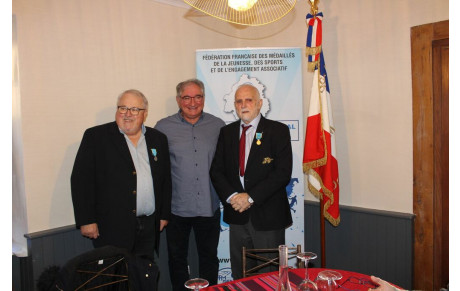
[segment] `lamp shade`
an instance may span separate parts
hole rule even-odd
[[[216,18],[229,22],[243,25],[256,26],[272,23],[280,19],[292,10],[297,0],[185,0],[183,1],[196,9]]]

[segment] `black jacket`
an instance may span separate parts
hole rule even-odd
[[[71,177],[71,188],[75,219],[77,227],[97,222],[100,236],[93,241],[95,247],[111,245],[131,250],[134,244],[136,224],[136,199],[137,181],[135,168],[124,136],[120,132],[116,122],[113,122],[87,129],[84,135],[76,157]],[[169,220],[171,212],[171,186],[170,163],[167,137],[162,133],[150,127],[146,127],[145,136],[154,186],[156,215],[156,225],[159,226],[159,220]],[[156,250],[158,247],[159,235],[156,235]],[[156,149],[156,160],[152,153],[152,149]]]
[[[248,222],[250,218],[256,230],[273,230],[286,228],[293,223],[286,191],[286,187],[290,181],[292,172],[292,152],[290,135],[288,127],[282,123],[261,117],[256,133],[263,133],[259,145],[255,137],[253,141],[246,165],[244,180],[245,185],[244,190],[239,177],[239,142],[240,120],[223,127],[220,132],[216,150],[210,171],[212,182],[224,206],[224,214],[223,219],[226,223],[242,225]],[[247,192],[254,201],[254,205],[246,211],[240,213],[234,210],[226,201],[233,192]]]

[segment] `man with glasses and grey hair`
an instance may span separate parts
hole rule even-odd
[[[154,251],[158,252],[159,234],[168,223],[170,218],[171,188],[170,163],[167,137],[159,131],[144,125],[148,112],[148,101],[139,90],[127,90],[118,96],[115,121],[87,129],[84,134],[76,157],[71,177],[71,189],[76,225],[84,236],[92,239],[95,247],[111,245],[126,249],[133,254],[154,257]]]
[[[168,250],[170,276],[174,291],[185,290],[184,284],[189,278],[188,262],[189,236],[193,228],[199,258],[199,277],[208,280],[211,286],[217,283],[219,263],[217,254],[220,232],[220,214],[219,199],[210,180],[209,171],[214,154],[220,129],[226,124],[220,119],[208,113],[203,112],[205,97],[205,89],[203,83],[195,78],[179,83],[176,87],[176,99],[179,109],[177,113],[158,121],[155,128],[167,135],[170,151],[172,186],[172,214],[166,231]]]

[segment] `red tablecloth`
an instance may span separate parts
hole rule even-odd
[[[216,285],[201,289],[203,291],[259,291],[276,290],[278,279],[278,271],[264,274],[245,278]],[[370,276],[354,272],[339,270],[333,270],[338,272],[342,275],[342,279],[337,281],[338,284],[344,286],[338,290],[366,290],[377,287],[370,282]],[[293,290],[297,290],[296,286],[304,279],[305,273],[305,269],[290,269],[289,274],[289,279]],[[309,268],[308,271],[310,280],[313,280],[317,277],[318,273],[324,270],[331,270],[333,269]],[[347,281],[350,277],[355,277],[351,280]],[[358,283],[361,279],[362,284]]]

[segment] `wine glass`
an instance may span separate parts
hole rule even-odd
[[[193,290],[197,291],[208,286],[209,284],[209,283],[206,279],[198,278],[193,278],[195,279],[191,279],[185,282],[184,286],[189,289],[193,289]]]
[[[319,291],[334,291],[337,289],[337,285],[336,280],[341,280],[342,276],[339,272],[330,270],[324,270],[319,273],[317,279],[317,284]]]
[[[311,281],[308,276],[308,264],[309,260],[311,260],[317,258],[317,254],[309,252],[304,252],[302,253],[298,253],[297,256],[300,259],[304,261],[305,267],[305,279],[297,286],[297,290],[302,291],[318,291],[317,284],[316,286],[315,282]]]

